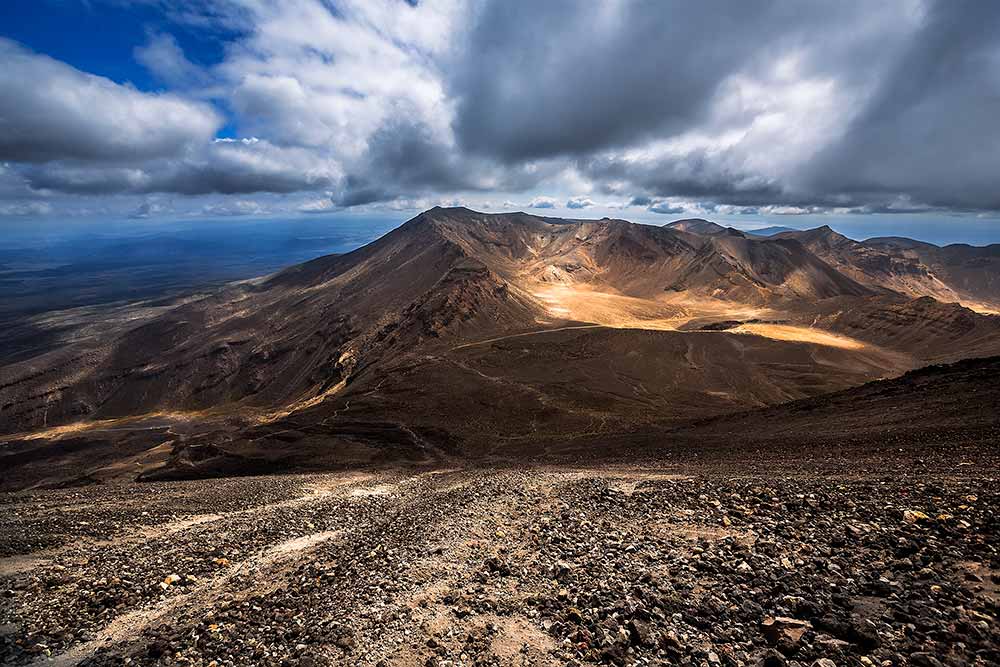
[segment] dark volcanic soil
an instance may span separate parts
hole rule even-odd
[[[841,665],[993,665],[1000,660],[997,614],[1000,561],[997,538],[1000,487],[988,452],[976,467],[940,460],[919,474],[886,474],[886,467],[842,464],[793,473],[746,464],[583,468],[465,469],[330,474],[111,486],[5,494],[0,519],[0,663],[73,665],[525,665],[546,664]]]

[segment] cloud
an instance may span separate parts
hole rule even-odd
[[[207,205],[202,208],[202,213],[208,216],[232,216],[259,215],[267,212],[265,208],[258,202],[251,200],[230,200],[228,201]]]
[[[166,213],[170,211],[169,207],[152,200],[146,200],[141,203],[128,217],[132,219],[145,219]]]
[[[784,50],[805,49],[810,43],[830,46],[841,31],[859,31],[859,22],[880,14],[867,3],[857,1],[803,8],[799,3],[779,0],[751,0],[734,4],[720,1],[693,3],[677,0],[648,3],[606,3],[597,8],[567,0],[538,3],[518,0],[489,3],[477,17],[475,28],[468,34],[464,55],[449,85],[458,102],[456,128],[463,147],[512,161],[560,155],[586,155],[596,151],[679,134],[700,127],[712,116],[720,88],[735,75],[758,66],[759,61],[782,55]]]
[[[285,193],[328,188],[342,176],[335,164],[319,160],[311,153],[302,149],[277,147],[259,139],[219,140],[190,151],[178,158],[152,161],[135,166],[111,166],[58,162],[31,167],[23,172],[31,188],[78,194],[114,194],[173,193],[186,195],[217,194],[244,194],[260,192]]]
[[[498,2],[488,4],[468,37],[467,59],[460,63],[452,88],[459,101],[456,127],[462,146],[511,161],[567,154],[581,154],[612,145],[622,145],[656,132],[677,132],[688,128],[702,115],[720,79],[748,54],[750,40],[703,39],[711,28],[719,29],[717,8],[691,12],[689,3],[617,3],[585,8],[569,1],[544,3]],[[761,16],[760,26],[767,26],[767,14],[757,2],[739,3],[738,10],[749,32],[756,32],[755,16]]]
[[[328,198],[316,199],[304,202],[297,207],[297,211],[303,213],[312,214],[325,213],[334,211],[338,208],[332,200]]]
[[[131,87],[117,84],[105,78],[87,74],[46,56],[33,53],[11,41],[0,38],[0,59],[4,64],[0,71],[0,159],[22,162],[44,162],[62,159],[94,161],[141,160],[176,155],[192,145],[209,141],[223,122],[220,115],[206,104],[190,101],[174,95],[142,93]]]
[[[556,207],[557,201],[553,197],[543,196],[535,196],[528,205],[529,208],[544,209],[551,209]]]
[[[469,192],[518,191],[530,188],[552,173],[551,166],[532,164],[504,166],[488,159],[463,154],[452,144],[449,134],[442,135],[429,125],[412,119],[411,114],[403,114],[402,118],[388,122],[377,130],[369,140],[367,149],[359,158],[346,163],[347,174],[341,192],[336,198],[338,204],[348,207],[405,197],[410,198],[443,192]]]
[[[648,206],[648,210],[654,213],[661,214],[677,214],[682,213],[686,210],[684,206],[674,205],[667,201],[662,201],[653,203]]]
[[[210,75],[202,68],[188,60],[180,46],[172,35],[161,33],[150,33],[146,43],[134,49],[135,59],[160,81],[169,85],[182,88],[209,84]]]
[[[911,210],[916,201],[934,207],[1000,210],[1000,189],[996,186],[1000,168],[1000,40],[1000,4],[957,1],[933,2],[919,29],[860,114],[855,117],[842,138],[826,147],[809,167],[806,185],[817,192],[836,193],[873,210],[888,210],[901,195],[907,199]]]
[[[47,202],[12,202],[0,204],[0,216],[10,216],[14,217],[47,215],[53,211],[53,207]]]
[[[578,197],[569,198],[565,204],[566,208],[573,209],[582,209],[594,206],[594,202],[590,199],[585,197]]]
[[[344,206],[354,206],[426,191],[444,190],[488,189],[488,184],[477,182],[475,171],[464,168],[460,154],[448,148],[446,137],[437,137],[429,126],[407,119],[401,119],[385,125],[373,134],[363,155],[353,163],[338,202]]]
[[[632,202],[648,202],[657,197],[711,198],[730,203],[755,203],[762,200],[771,201],[784,195],[780,183],[744,169],[733,152],[713,152],[700,149],[680,154],[668,154],[654,157],[642,156],[632,158],[615,155],[607,155],[578,163],[580,171],[608,191],[614,191],[606,185],[626,183],[628,188],[647,193],[632,198]]]

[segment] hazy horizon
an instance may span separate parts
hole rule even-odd
[[[74,218],[0,219],[0,248],[38,248],[72,239],[81,241],[138,236],[182,229],[188,235],[212,237],[223,227],[253,229],[262,229],[261,225],[274,224],[281,229],[266,230],[268,236],[323,232],[342,233],[338,228],[346,224],[359,246],[372,240],[420,213],[415,210],[376,214],[351,214],[264,216],[232,216],[212,218],[175,218],[167,217],[137,220],[126,218]],[[584,211],[565,209],[482,210],[483,213],[522,212],[534,215],[578,219],[620,218],[636,223],[663,226],[680,219],[701,218],[749,232],[769,227],[785,227],[797,230],[806,230],[824,226],[857,241],[879,237],[898,236],[940,245],[959,244],[982,246],[1000,243],[1000,227],[995,221],[969,217],[943,219],[933,216],[871,215],[864,216],[810,215],[763,217],[754,216],[672,215],[644,215],[622,210]],[[318,254],[324,254],[324,245],[317,246]]]

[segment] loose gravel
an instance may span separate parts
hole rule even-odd
[[[1000,555],[997,538],[1000,483],[989,475],[927,476],[734,474],[733,470],[607,467],[600,469],[467,469],[268,477],[18,493],[0,497],[0,664],[237,666],[398,665],[697,665],[701,666],[1000,665]]]

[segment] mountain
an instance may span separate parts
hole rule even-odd
[[[710,417],[826,394],[932,363],[1000,353],[1000,319],[896,289],[901,280],[895,271],[875,272],[853,246],[827,229],[762,238],[735,232],[696,234],[682,227],[637,225],[623,220],[568,220],[435,207],[355,252],[315,259],[259,280],[243,282],[130,324],[126,316],[115,330],[0,368],[0,457],[10,485],[99,481],[142,473],[147,478],[184,477],[467,457],[499,458],[571,451],[584,442],[637,437],[695,417]],[[973,279],[974,269],[961,274],[992,300],[990,276]]]
[[[1000,314],[1000,244],[981,247],[958,244],[941,247],[928,243],[900,237],[885,237],[856,241],[842,235],[826,226],[804,231],[775,226],[745,233],[751,238],[760,237],[776,240],[796,240],[813,255],[864,287],[877,292],[891,292],[913,297],[928,296],[944,302],[956,302],[983,313]],[[672,223],[666,227],[705,236],[738,235],[737,231],[703,219],[689,219]]]
[[[1000,244],[978,247],[962,244],[954,244],[943,247],[902,238],[876,238],[865,241],[866,245],[879,249],[890,255],[899,256],[927,267],[928,271],[947,284],[963,303],[968,303],[978,310],[995,313],[1000,311],[1000,301],[996,298],[1000,287]]]
[[[886,289],[913,297],[929,296],[941,301],[961,303],[982,312],[995,313],[1000,307],[1000,244],[981,248],[958,244],[942,247],[909,239],[891,238],[875,238],[863,242],[855,241],[835,232],[827,226],[811,230],[778,234],[771,238],[798,241],[812,253],[845,275],[872,289]]]

